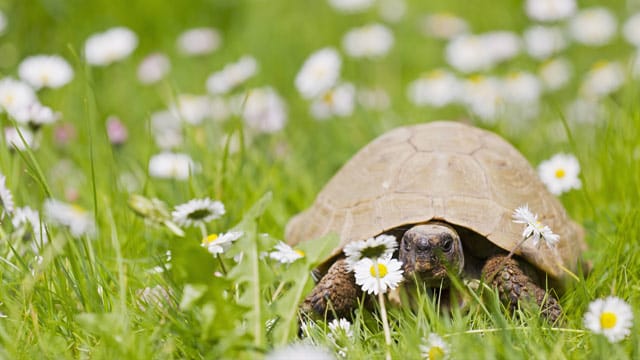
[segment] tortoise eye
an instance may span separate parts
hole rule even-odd
[[[451,251],[453,243],[451,239],[448,238],[443,241],[442,248],[444,252],[448,252]]]

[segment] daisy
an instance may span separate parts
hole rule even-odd
[[[537,103],[541,95],[541,85],[539,79],[534,75],[527,72],[520,71],[511,73],[502,79],[501,84],[503,93],[502,98],[507,102],[521,104],[532,104]]]
[[[194,162],[189,155],[181,153],[163,152],[164,153],[157,154],[151,157],[149,161],[149,174],[153,177],[167,179],[186,180],[193,172],[197,171],[199,167]]]
[[[329,350],[318,346],[304,343],[294,343],[270,352],[266,355],[265,360],[289,360],[294,359],[317,360],[334,360],[335,358]]]
[[[489,123],[494,122],[499,108],[503,101],[502,97],[503,93],[500,80],[491,76],[486,76],[476,75],[465,80],[462,84],[461,97],[461,102],[466,105],[468,109],[472,114]]]
[[[144,58],[139,65],[137,69],[137,76],[139,81],[143,84],[153,84],[158,82],[164,78],[170,70],[171,66],[168,56],[162,53],[152,53]]]
[[[10,78],[5,78],[0,80],[0,110],[8,111],[21,109],[37,102],[36,92],[29,85],[24,82]]]
[[[376,237],[369,238],[365,240],[348,243],[343,250],[348,264],[351,269],[360,261],[365,258],[375,259],[378,258],[387,258],[391,257],[397,248],[398,244],[394,235],[381,234]]]
[[[443,39],[452,39],[463,34],[468,32],[469,26],[465,20],[453,14],[447,13],[436,13],[426,16],[421,22],[421,27],[423,35]]]
[[[329,5],[339,12],[346,13],[353,13],[362,12],[370,8],[373,4],[375,0],[329,0]]]
[[[26,150],[28,147],[34,149],[38,148],[38,144],[35,140],[33,132],[27,128],[21,127],[6,127],[4,132],[5,138],[5,142],[10,149],[16,149],[22,151]]]
[[[63,86],[72,80],[74,73],[72,68],[65,59],[57,55],[38,55],[28,57],[21,62],[18,69],[18,73],[21,79],[28,83],[36,89],[45,87],[58,88]]]
[[[571,77],[571,65],[569,61],[563,58],[557,58],[545,62],[538,68],[538,75],[544,87],[549,90],[558,90],[567,84]]]
[[[324,48],[312,54],[304,63],[302,67],[296,76],[295,81],[295,86],[302,96],[307,99],[311,99],[324,93],[336,84],[340,74],[341,64],[341,60],[340,56],[336,50],[332,48]]]
[[[623,67],[619,62],[611,61],[600,61],[595,64],[587,74],[581,86],[581,94],[586,97],[597,99],[610,94],[616,91],[622,86],[625,81],[625,71]]]
[[[49,198],[45,200],[43,207],[43,212],[46,218],[55,224],[67,227],[73,237],[78,237],[85,235],[92,235],[95,231],[95,224],[93,215],[78,205],[66,203],[58,200]]]
[[[289,264],[294,262],[299,259],[303,258],[306,255],[301,250],[293,249],[292,247],[281,241],[275,246],[276,250],[269,253],[270,258],[284,264]]]
[[[330,332],[329,336],[333,338],[343,338],[341,337],[353,338],[353,334],[352,325],[349,320],[343,318],[338,319],[333,319],[328,325]]]
[[[28,206],[15,208],[15,212],[12,215],[11,221],[13,226],[16,231],[22,231],[24,236],[30,230],[32,235],[32,248],[36,254],[38,253],[41,246],[48,241],[48,237],[41,234],[46,230],[41,222],[40,216],[37,210],[35,210]]]
[[[449,344],[444,341],[440,336],[434,333],[431,333],[424,343],[420,345],[420,349],[422,354],[422,358],[426,360],[442,360],[447,359],[450,351]]]
[[[136,291],[136,295],[138,298],[138,305],[141,311],[146,311],[150,307],[161,309],[165,308],[169,304],[173,304],[172,298],[172,294],[171,290],[161,285],[157,285],[153,287],[146,287],[143,289],[139,289]]]
[[[531,19],[539,21],[553,21],[565,19],[575,13],[577,6],[575,0],[527,0],[525,4],[525,10],[527,14]]]
[[[220,71],[214,73],[209,76],[206,81],[206,87],[210,94],[215,95],[225,94],[246,81],[257,73],[258,69],[258,63],[256,59],[251,56],[244,56],[237,61],[238,62],[228,64]]]
[[[545,59],[556,53],[561,51],[566,48],[567,44],[563,30],[558,27],[548,27],[538,25],[528,28],[524,33],[523,38],[526,50],[529,55],[537,59]]]
[[[244,107],[242,111],[242,116],[247,127],[259,133],[274,133],[283,129],[287,122],[287,108],[284,99],[272,88],[267,86],[250,90],[245,99]]]
[[[603,7],[595,7],[582,10],[571,19],[568,28],[569,32],[576,41],[585,45],[596,46],[606,45],[616,33],[617,25],[617,21],[611,11]]]
[[[103,32],[92,35],[85,41],[85,57],[87,62],[92,65],[99,66],[105,66],[124,59],[130,55],[136,48],[138,44],[138,39],[136,34],[128,28],[122,27],[115,27]]]
[[[16,122],[29,125],[30,128],[36,130],[43,125],[54,123],[61,117],[60,113],[56,112],[50,108],[39,103],[36,101],[29,105],[19,108],[9,108],[8,113]]]
[[[379,0],[378,12],[381,18],[385,21],[392,23],[396,23],[402,20],[406,14],[407,9],[407,5],[405,0]]]
[[[233,232],[222,233],[218,235],[216,234],[211,234],[206,238],[202,240],[202,246],[207,248],[207,249],[211,254],[216,255],[221,254],[228,250],[231,244],[238,239],[243,235],[243,231],[231,231]]]
[[[464,73],[468,73],[486,70],[493,66],[493,60],[489,51],[487,51],[487,44],[482,37],[478,35],[465,34],[455,38],[448,43],[445,50],[445,54],[447,63],[457,70]]]
[[[369,294],[374,294],[385,293],[390,289],[395,289],[403,280],[402,262],[392,258],[389,257],[385,258],[379,258],[375,259],[365,258],[356,263],[353,268],[355,274],[356,284],[360,285],[363,291]]]
[[[522,47],[521,41],[518,35],[509,31],[493,31],[482,34],[481,38],[485,48],[493,64],[505,61],[511,59],[517,55],[518,55]]]
[[[314,100],[311,105],[310,111],[313,117],[320,120],[335,116],[344,117],[349,116],[353,113],[355,102],[355,87],[349,83],[343,83],[338,85],[334,88],[329,90],[319,97]]]
[[[527,204],[516,208],[512,216],[513,222],[526,225],[522,235],[524,240],[532,238],[533,245],[537,247],[541,238],[544,240],[548,247],[553,248],[559,241],[559,236],[553,233],[551,229],[547,226],[538,221],[538,215],[532,213],[529,209]]]
[[[183,124],[179,117],[175,115],[176,109],[173,111],[160,111],[156,112],[151,115],[151,130],[156,144],[159,148],[167,150],[179,147],[184,143],[183,128]]]
[[[176,206],[171,214],[174,222],[181,226],[188,227],[207,223],[220,217],[225,214],[225,208],[223,203],[219,201],[215,201],[208,198],[196,199],[190,200],[189,202]]]
[[[622,32],[624,37],[628,42],[636,47],[640,47],[640,13],[636,13],[630,17],[626,20],[623,26],[623,30]]]
[[[11,214],[14,210],[14,203],[12,193],[6,185],[6,177],[2,174],[0,174],[0,206],[2,207],[2,211],[0,217],[0,219],[4,217],[5,214]]]
[[[177,96],[177,100],[168,107],[174,117],[192,125],[200,125],[204,119],[209,117],[211,112],[211,104],[208,96],[187,94],[181,94]]]
[[[178,49],[184,54],[189,55],[204,55],[213,52],[219,48],[222,42],[222,38],[218,30],[211,28],[201,27],[203,28],[194,28],[184,32],[178,37],[177,42]]]
[[[407,92],[410,101],[416,105],[421,106],[430,105],[428,106],[441,107],[446,106],[457,101],[460,95],[461,85],[460,80],[452,73],[445,70],[436,69],[420,77],[409,84]]]
[[[611,343],[615,343],[621,341],[631,333],[631,328],[633,325],[633,312],[631,306],[623,300],[613,296],[602,299],[597,299],[589,304],[589,309],[584,317],[584,326],[588,329],[597,334],[603,334]]]
[[[577,159],[573,155],[560,153],[555,155],[550,159],[542,162],[538,168],[538,173],[542,181],[553,195],[559,195],[572,189],[579,189],[581,186],[581,182],[578,177],[580,170],[580,165]]]
[[[392,32],[386,26],[379,24],[371,24],[365,26],[353,29],[346,33],[342,39],[342,44],[345,51],[348,55],[354,58],[378,58],[387,54],[394,42],[394,37]]]
[[[577,98],[568,104],[565,111],[568,120],[574,123],[588,123],[592,124],[606,117],[606,111],[602,104],[595,99],[591,98]]]

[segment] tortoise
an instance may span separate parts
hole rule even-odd
[[[320,192],[311,207],[292,218],[286,226],[285,239],[291,245],[314,240],[330,233],[336,233],[340,240],[339,245],[314,271],[318,282],[301,306],[303,312],[313,316],[346,317],[355,309],[362,294],[346,261],[343,250],[346,244],[384,234],[396,235],[400,245],[394,255],[403,262],[405,284],[422,284],[428,288],[446,288],[452,275],[482,280],[497,291],[502,302],[512,310],[524,302],[538,304],[542,317],[554,322],[563,314],[554,292],[560,291],[569,278],[568,273],[576,271],[580,265],[580,255],[586,248],[583,228],[570,219],[558,199],[548,191],[526,159],[509,143],[494,133],[458,122],[436,121],[427,123],[396,128],[378,137],[362,149],[338,171]],[[512,221],[513,210],[526,204],[540,216],[539,221],[553,229],[560,239],[555,248],[522,240],[523,226]],[[544,291],[545,284],[551,284],[553,291]]]

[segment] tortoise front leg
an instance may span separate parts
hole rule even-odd
[[[348,270],[346,259],[339,259],[330,267],[326,275],[322,278],[305,299],[301,306],[302,313],[312,317],[325,316],[329,319],[344,317],[348,317],[357,306],[358,300],[362,294],[362,292],[355,282],[354,274]]]
[[[541,310],[542,316],[552,323],[555,323],[562,314],[562,310],[557,300],[552,294],[548,293],[534,282],[523,270],[518,262],[514,258],[509,258],[505,255],[497,255],[487,260],[482,270],[482,277],[486,283],[497,289],[501,300],[511,311],[515,310],[519,304],[523,304],[529,302],[535,302]]]

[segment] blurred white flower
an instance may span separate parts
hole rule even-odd
[[[589,97],[597,99],[612,93],[619,89],[623,84],[625,80],[625,72],[623,67],[620,63],[613,61],[601,61],[594,64],[584,79],[580,89],[582,96]]]
[[[250,90],[247,94],[242,114],[245,124],[251,129],[263,133],[273,133],[283,129],[287,121],[287,112],[286,105],[282,97],[272,88],[267,86]]]
[[[114,27],[103,32],[92,35],[85,41],[85,56],[88,63],[97,66],[105,66],[124,59],[128,57],[136,48],[138,44],[138,39],[136,34],[128,28],[122,27]]]
[[[421,30],[424,35],[441,39],[452,39],[469,31],[469,26],[464,19],[450,13],[436,13],[425,16],[421,21]]]
[[[623,35],[626,40],[631,44],[637,47],[640,47],[640,13],[636,13],[630,17],[626,20],[623,26]]]
[[[489,54],[492,63],[499,63],[511,59],[520,53],[522,46],[519,36],[512,32],[508,31],[493,31],[482,34],[482,41],[484,44],[486,50]]]
[[[545,62],[538,68],[538,75],[545,88],[549,90],[555,90],[559,89],[567,84],[571,77],[571,65],[569,61],[563,58],[557,58]]]
[[[211,234],[206,238],[202,240],[202,246],[207,248],[208,252],[214,255],[221,254],[228,250],[232,243],[241,237],[244,233],[241,231],[232,231],[227,233],[215,234]]]
[[[5,214],[9,214],[13,213],[14,209],[14,203],[12,194],[6,184],[6,177],[2,174],[0,174],[0,205],[2,208],[0,214],[0,219],[2,219]]]
[[[159,111],[151,114],[151,130],[157,146],[162,149],[169,149],[176,148],[182,145],[184,141],[182,126],[182,121],[170,111]]]
[[[370,8],[373,4],[375,0],[329,0],[329,4],[336,10],[343,13],[353,13],[362,12]]]
[[[445,360],[449,358],[450,351],[450,347],[448,343],[443,340],[440,336],[434,333],[430,333],[428,338],[423,340],[423,343],[419,346],[421,351],[422,359],[429,360]]]
[[[122,145],[127,141],[128,137],[128,131],[126,125],[116,116],[108,116],[106,123],[106,130],[109,141],[112,145]]]
[[[396,259],[390,258],[378,258],[376,259],[364,258],[356,263],[353,268],[355,275],[356,284],[361,286],[363,292],[370,294],[386,293],[389,289],[394,289],[404,280],[403,276],[402,263]]]
[[[192,125],[199,125],[203,120],[211,115],[211,106],[210,99],[204,95],[181,94],[177,96],[177,100],[168,107],[173,116]]]
[[[526,204],[515,209],[512,215],[512,221],[515,223],[524,224],[525,226],[522,234],[523,240],[531,239],[534,247],[538,247],[541,239],[543,239],[549,248],[555,248],[560,239],[559,235],[553,233],[550,227],[541,223],[538,219],[538,215],[530,211],[529,207]]]
[[[35,210],[28,206],[16,208],[11,218],[12,224],[16,232],[17,231],[22,232],[23,236],[26,234],[30,234],[32,250],[38,254],[42,246],[48,242],[48,238],[46,235],[46,229],[44,225],[41,221],[40,216],[37,210]]]
[[[540,163],[538,167],[538,174],[542,181],[553,195],[559,195],[572,189],[579,189],[581,186],[581,182],[579,178],[580,166],[578,160],[572,154],[566,154],[560,153],[555,155],[551,158]]]
[[[310,111],[313,117],[320,120],[328,118],[332,116],[344,117],[349,116],[353,113],[355,102],[355,87],[350,83],[342,83],[324,93],[323,95],[315,99],[311,104]]]
[[[36,101],[25,107],[15,108],[10,108],[7,113],[17,122],[21,124],[28,124],[31,128],[36,129],[43,125],[50,124],[56,121],[61,117],[60,113],[54,111],[50,108],[41,104]]]
[[[342,62],[340,56],[336,50],[332,48],[323,48],[310,55],[304,63],[301,69],[296,76],[295,81],[295,85],[297,89],[304,98],[309,99],[319,96],[335,85],[340,75],[340,71]]]
[[[54,224],[64,226],[68,228],[72,236],[77,237],[85,235],[93,235],[95,232],[95,222],[92,214],[78,205],[66,203],[55,199],[50,198],[45,200],[43,207],[43,212],[46,218]]]
[[[18,69],[18,73],[21,79],[28,83],[36,89],[45,87],[54,88],[58,88],[63,86],[72,80],[74,73],[73,69],[65,59],[57,55],[38,55],[25,58],[20,64]]]
[[[213,73],[207,78],[206,85],[209,92],[214,95],[224,94],[246,81],[250,78],[255,75],[258,69],[258,64],[255,58],[248,56],[244,56],[237,61],[238,62],[228,64],[220,71]]]
[[[504,77],[501,82],[503,90],[502,98],[507,102],[516,103],[535,103],[539,100],[541,93],[541,87],[539,79],[534,75],[527,72],[519,71],[517,72],[513,72]]]
[[[390,107],[391,101],[389,95],[383,88],[379,87],[373,88],[357,88],[356,93],[357,102],[364,108],[370,110],[381,111],[386,110]]]
[[[175,207],[171,214],[173,221],[180,226],[187,227],[197,226],[201,224],[205,224],[221,217],[226,211],[223,203],[216,200],[215,201],[207,197],[208,198],[196,199],[192,199],[186,203],[175,206]]]
[[[227,101],[224,97],[220,96],[213,96],[210,100],[211,113],[210,115],[213,120],[219,121],[223,121],[228,119],[231,115],[231,110],[229,105]]]
[[[466,105],[469,111],[473,114],[477,116],[482,120],[489,123],[495,122],[495,118],[499,108],[502,103],[502,91],[500,80],[494,77],[477,75],[464,80],[462,91],[461,102]]]
[[[607,338],[610,343],[616,343],[622,340],[631,334],[631,329],[633,326],[633,311],[630,305],[620,298],[614,296],[610,296],[604,299],[597,299],[590,303],[588,311],[584,314],[584,327],[597,334],[602,334]]]
[[[612,38],[616,33],[617,25],[617,21],[611,11],[603,7],[595,7],[582,10],[572,18],[569,22],[568,28],[571,35],[576,41],[585,45],[596,46],[604,45],[610,42]]]
[[[393,45],[394,41],[393,33],[386,26],[379,24],[372,24],[361,27],[352,29],[343,36],[342,41],[342,45],[346,53],[350,56],[356,58],[376,58],[381,57],[387,54]]]
[[[270,258],[284,264],[289,264],[294,262],[304,257],[306,255],[301,250],[293,249],[292,247],[281,241],[275,246],[276,250],[269,253]]]
[[[537,59],[545,59],[567,47],[567,41],[562,29],[558,27],[549,27],[536,25],[526,29],[523,37],[527,53],[531,56]]]
[[[189,55],[202,55],[211,53],[218,49],[222,42],[222,38],[218,30],[211,28],[203,27],[201,28],[195,28],[187,30],[180,34],[177,40],[178,49],[183,53]]]
[[[334,339],[349,338],[353,338],[354,334],[353,335],[352,325],[350,321],[344,318],[338,319],[333,319],[328,325],[330,332],[329,337]]]
[[[145,57],[140,63],[137,70],[137,76],[140,82],[144,84],[153,84],[163,79],[170,70],[171,66],[169,58],[164,53],[152,53]]]
[[[193,161],[189,155],[181,153],[163,152],[164,153],[157,154],[151,157],[149,161],[149,175],[153,177],[166,179],[187,180],[191,174],[197,171],[199,167]]]
[[[38,101],[34,89],[24,82],[10,78],[5,78],[0,80],[0,110],[13,111],[24,108]]]
[[[565,112],[568,120],[574,123],[583,124],[588,123],[592,124],[597,122],[599,120],[605,118],[606,112],[602,105],[595,99],[578,98],[567,105]]]
[[[385,21],[393,23],[400,22],[405,15],[407,9],[407,5],[405,0],[379,0],[379,7],[378,11],[381,18]]]
[[[466,73],[481,71],[487,70],[493,66],[493,60],[486,46],[485,42],[481,36],[477,35],[466,34],[457,37],[451,40],[446,46],[445,53],[447,63],[457,70]]]
[[[17,149],[23,152],[28,147],[32,149],[37,149],[38,145],[34,138],[33,132],[27,128],[21,127],[16,128],[14,127],[6,127],[4,132],[5,138],[5,142],[10,149]]]
[[[437,69],[430,72],[413,81],[409,84],[407,93],[410,101],[416,105],[421,106],[427,105],[436,107],[440,107],[448,105],[458,100],[461,94],[461,81],[453,74],[445,70]]]
[[[5,14],[3,13],[5,12],[0,11],[0,35],[1,35],[5,32],[7,25],[7,19]]]
[[[327,349],[314,345],[303,343],[295,343],[274,350],[270,352],[265,356],[265,360],[290,360],[294,359],[315,360],[335,360],[335,356]]]
[[[565,19],[575,13],[577,6],[575,0],[527,0],[525,6],[525,10],[527,14],[531,19],[539,21],[553,21]]]

